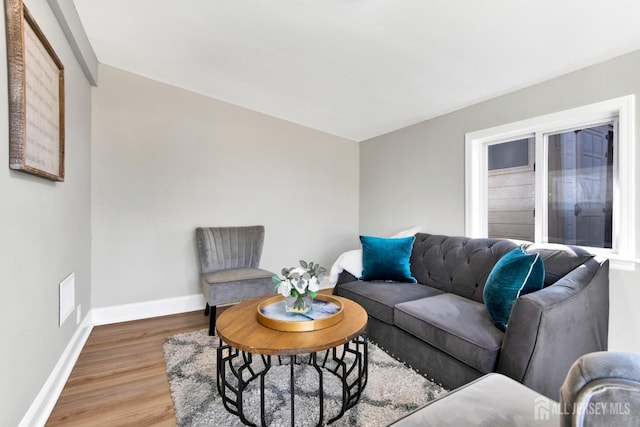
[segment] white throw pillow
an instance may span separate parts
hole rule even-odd
[[[413,227],[399,232],[391,236],[393,238],[398,238],[414,236],[416,234],[421,231],[421,227],[419,226],[415,226]]]

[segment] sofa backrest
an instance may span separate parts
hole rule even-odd
[[[420,283],[425,284],[447,292],[456,294],[479,302],[483,302],[482,294],[486,280],[496,262],[506,253],[519,245],[514,241],[503,239],[481,238],[472,238],[456,236],[448,236],[417,233],[410,260],[412,276]]]
[[[539,252],[545,267],[544,287],[549,286],[595,255],[579,247],[555,244],[535,244],[528,242],[494,238],[473,238],[458,236],[433,235],[424,233],[417,233],[410,260],[412,275],[421,283],[483,303],[483,292],[486,281],[493,267],[500,258],[515,247],[522,246],[529,252]]]
[[[547,243],[548,244],[532,244],[526,247],[527,252],[531,253],[535,252],[539,253],[544,262],[545,272],[544,288],[551,285],[588,260],[594,257],[595,255],[580,247],[567,245]]]

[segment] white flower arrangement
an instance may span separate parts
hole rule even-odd
[[[326,269],[317,264],[300,260],[300,267],[283,268],[281,273],[284,278],[280,278],[277,274],[271,277],[276,287],[276,292],[286,297],[296,297],[296,301],[293,308],[301,309],[303,304],[302,298],[308,294],[315,298],[319,289],[319,285],[324,276]]]

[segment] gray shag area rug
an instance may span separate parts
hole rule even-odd
[[[178,426],[242,426],[239,418],[225,410],[216,387],[216,350],[219,341],[218,337],[209,337],[206,329],[178,335],[169,338],[164,345],[164,352]],[[400,362],[395,360],[373,344],[369,343],[368,381],[359,402],[331,425],[338,426],[385,426],[413,410],[444,394],[446,390],[430,381]],[[266,377],[266,423],[270,426],[290,426],[289,389],[290,366],[272,366]],[[312,367],[303,364],[296,366],[295,426],[316,425],[318,416],[317,375]],[[324,400],[325,421],[339,413],[341,398],[341,385],[333,375],[323,375],[325,395]],[[260,421],[258,384],[247,387],[250,391],[243,401],[247,418],[260,426]]]

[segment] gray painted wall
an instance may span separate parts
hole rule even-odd
[[[640,51],[509,94],[363,142],[360,151],[360,233],[386,235],[400,228],[413,225],[421,225],[423,230],[430,233],[461,235],[465,233],[464,209],[465,198],[464,177],[465,173],[464,138],[466,133],[630,94],[635,94],[638,103],[640,95]],[[616,270],[610,272],[611,288],[610,349],[640,352],[640,311],[635,307],[640,299],[640,267],[633,272]],[[636,144],[639,137],[640,109],[636,107]],[[636,242],[640,250],[640,229],[636,229]],[[636,164],[639,165],[640,150],[636,149]],[[640,178],[636,174],[635,187],[640,188]],[[636,215],[640,214],[636,205]]]
[[[200,293],[194,234],[195,227],[263,224],[267,228],[261,266],[278,273],[282,267],[296,265],[300,258],[319,262],[329,268],[339,253],[357,244],[358,214],[358,144],[353,142],[196,94],[117,69],[100,65],[100,85],[94,89],[93,108],[92,205],[93,211],[92,306],[103,307]]]
[[[27,6],[65,66],[66,145],[65,164],[65,182],[57,183],[8,169],[8,126],[6,41],[5,20],[1,19],[0,40],[0,100],[0,131],[3,145],[0,149],[0,279],[3,290],[0,300],[0,329],[3,341],[0,357],[0,399],[0,426],[14,426],[18,424],[41,389],[77,328],[75,312],[60,329],[58,323],[58,285],[70,272],[75,272],[76,284],[76,303],[81,304],[85,314],[90,308],[90,255],[91,251],[90,220],[90,157],[91,89],[52,12],[45,0],[26,0]]]

